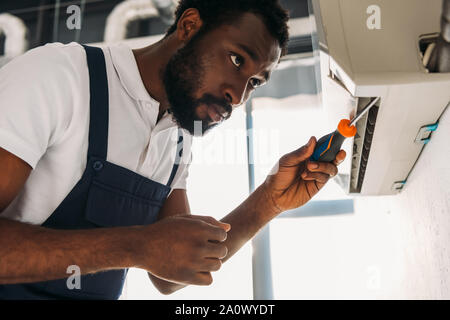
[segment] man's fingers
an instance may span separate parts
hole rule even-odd
[[[182,284],[189,285],[208,286],[212,284],[213,280],[211,273],[211,272],[204,271],[200,272],[196,272],[190,275],[184,280],[179,282]]]
[[[332,177],[334,177],[338,172],[337,166],[335,164],[326,162],[314,162],[310,161],[307,165],[307,169],[311,172],[320,172],[325,173]]]
[[[311,183],[306,183],[306,188],[308,192],[308,193],[311,197],[315,195],[319,190],[319,185],[318,187],[317,182],[309,182]]]
[[[206,258],[204,261],[203,272],[214,272],[219,271],[222,265],[222,261],[219,259]]]
[[[224,241],[227,239],[227,232],[223,229],[222,228],[211,225],[208,226],[210,227],[205,229],[205,230],[208,240],[213,241],[223,242]]]
[[[225,258],[228,252],[227,248],[224,244],[220,243],[213,243],[209,242],[205,247],[205,251],[204,256],[206,258],[214,258],[221,259]]]
[[[210,272],[198,272],[195,276],[195,284],[207,286],[212,284],[213,280],[212,276]]]
[[[329,174],[318,172],[311,172],[305,171],[302,175],[302,179],[307,181],[312,180],[325,184],[329,180],[330,176]]]
[[[295,166],[309,158],[313,153],[316,145],[316,139],[315,137],[311,137],[307,144],[296,150],[283,156],[280,160],[280,165],[285,166]]]
[[[332,162],[337,166],[345,160],[346,156],[346,152],[344,150],[340,150],[336,156],[335,160]]]
[[[218,227],[223,229],[223,230],[227,232],[231,229],[231,225],[227,223],[224,223],[215,219],[214,218],[209,216],[192,215],[188,217],[199,220],[201,220],[210,224]]]

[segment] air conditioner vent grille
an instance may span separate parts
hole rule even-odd
[[[353,149],[349,190],[350,193],[361,193],[361,190],[369,158],[375,127],[380,101],[378,101],[369,111],[366,115],[365,115],[356,123],[357,133],[353,141]],[[373,99],[369,98],[361,98],[358,99],[358,104],[357,111],[359,112]]]
[[[359,169],[358,180],[356,190],[356,192],[360,193],[364,179],[370,152],[372,140],[374,133],[375,125],[379,107],[374,105],[368,113],[363,145],[361,156],[360,168]]]

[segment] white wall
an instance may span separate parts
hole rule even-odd
[[[385,244],[386,254],[380,254],[379,260],[385,259],[384,266],[387,281],[383,281],[379,294],[382,298],[417,298],[450,299],[450,141],[450,107],[441,119],[437,130],[423,152],[411,174],[403,191],[398,196],[386,197],[362,198],[356,200],[356,213],[371,219],[384,221],[379,228],[370,232],[371,236],[380,238],[380,244],[386,236],[391,240]]]

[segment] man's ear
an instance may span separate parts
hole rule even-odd
[[[199,31],[203,24],[198,10],[194,8],[189,8],[183,13],[179,20],[177,24],[177,32],[176,30],[178,40],[182,42],[187,42]]]

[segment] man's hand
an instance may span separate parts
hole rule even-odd
[[[310,161],[309,159],[313,152],[316,145],[316,141],[315,137],[311,137],[308,144],[290,153],[283,156],[279,161],[278,166],[278,170],[274,170],[266,179],[263,186],[278,213],[299,207],[303,205],[311,199],[326,183],[330,178],[335,176],[338,172],[337,166],[345,159],[346,153],[342,150],[338,153],[333,163],[319,162]]]
[[[212,281],[211,272],[219,270],[222,264],[222,260],[227,254],[227,248],[223,243],[227,237],[227,232],[231,229],[229,224],[220,222],[211,217],[197,216],[187,215],[189,216],[177,216],[165,218],[152,225],[145,227],[143,235],[140,231],[137,235],[143,239],[142,248],[136,248],[136,252],[141,252],[142,258],[141,263],[137,267],[145,269],[150,273],[159,278],[168,281],[181,284],[210,285]]]

